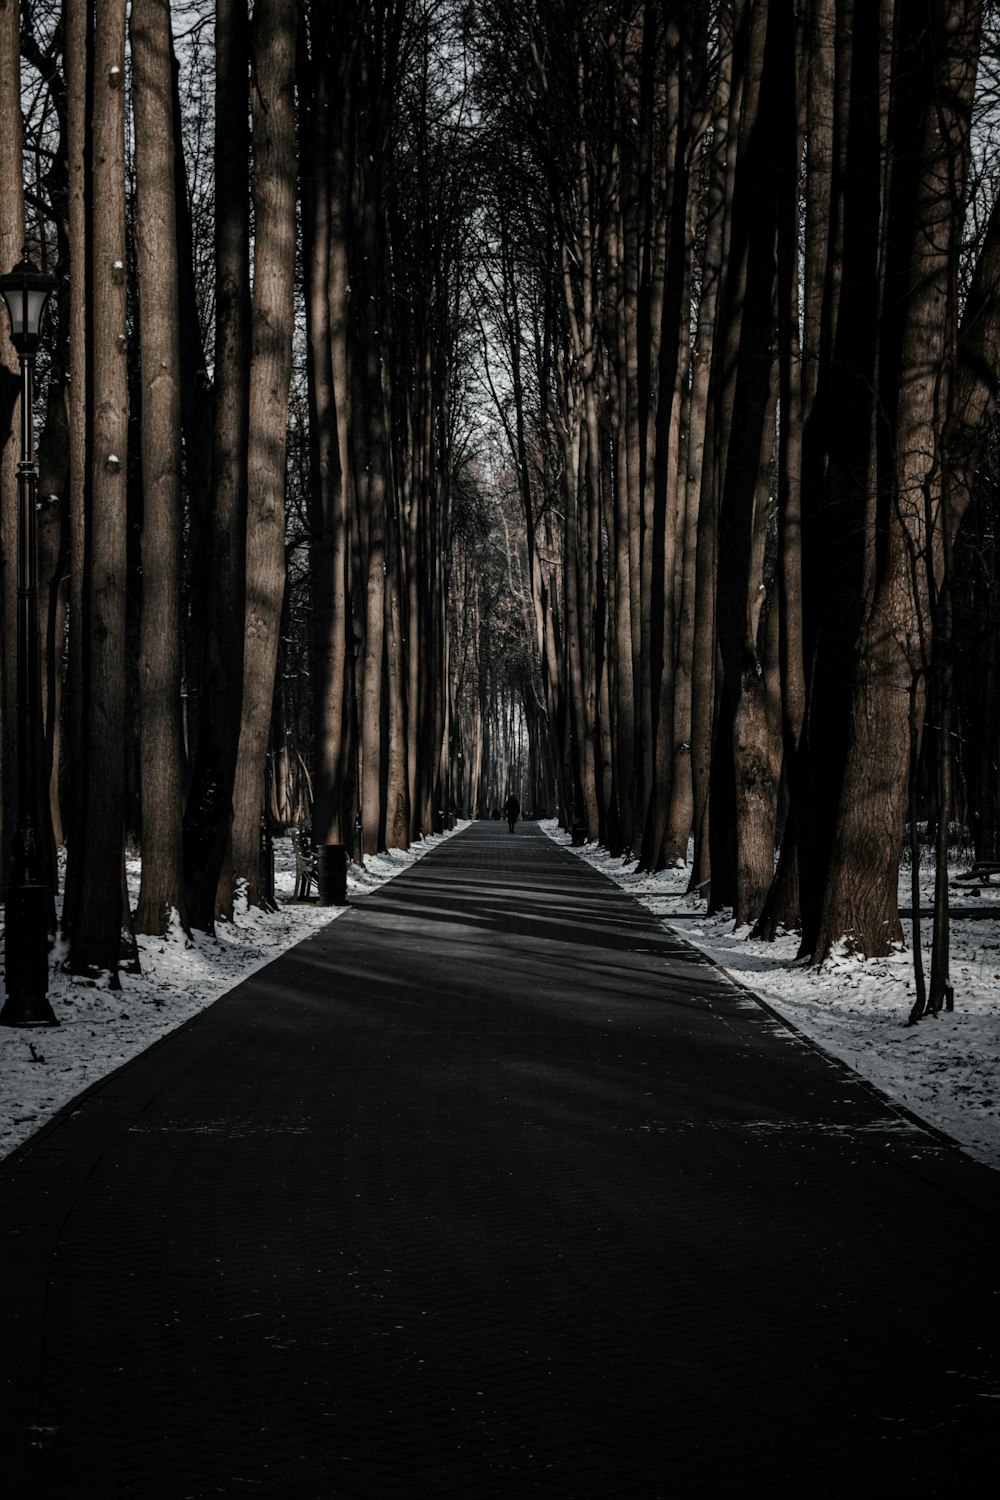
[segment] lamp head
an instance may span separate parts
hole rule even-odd
[[[29,260],[25,249],[21,260],[10,272],[0,277],[0,292],[6,304],[10,322],[11,341],[20,356],[32,356],[37,351],[42,320],[48,299],[57,284],[54,276],[41,271]]]

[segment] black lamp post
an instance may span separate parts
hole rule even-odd
[[[24,1027],[58,1025],[48,1000],[48,901],[37,814],[37,746],[40,697],[37,622],[35,517],[37,477],[34,449],[33,398],[35,360],[45,306],[57,282],[28,261],[26,248],[20,263],[0,279],[0,290],[9,314],[12,341],[21,363],[21,443],[18,470],[17,622],[16,646],[17,708],[17,760],[16,813],[5,905],[5,944],[6,1002],[0,1015],[0,1024]]]
[[[352,646],[354,662],[353,689],[353,728],[355,748],[356,797],[355,835],[357,851],[357,864],[363,866],[363,837],[360,738],[360,718],[358,706],[358,693],[357,684],[358,662],[363,642],[360,634],[356,630],[353,635]]]

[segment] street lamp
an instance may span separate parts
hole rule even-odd
[[[12,342],[19,358],[21,377],[21,418],[18,502],[16,673],[17,685],[17,770],[15,822],[5,904],[5,944],[6,1002],[0,1014],[0,1024],[23,1027],[52,1026],[59,1024],[48,1001],[48,889],[43,874],[37,807],[37,745],[40,696],[37,621],[35,521],[37,474],[34,451],[33,395],[35,362],[44,310],[57,281],[29,262],[26,248],[19,263],[0,279],[0,291],[8,310]]]

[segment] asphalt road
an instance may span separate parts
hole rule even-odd
[[[0,1169],[0,1333],[6,1392],[3,1465],[17,1500],[396,1497],[565,1496],[964,1496],[982,1491],[982,1462],[996,1467],[1000,1419],[997,1270],[998,1182],[781,1024],[598,873],[528,825],[475,824],[123,1069]]]

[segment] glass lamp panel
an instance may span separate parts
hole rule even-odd
[[[38,335],[40,328],[45,306],[48,299],[49,292],[47,288],[40,289],[28,289],[24,300],[26,304],[26,324],[23,331],[30,335]]]

